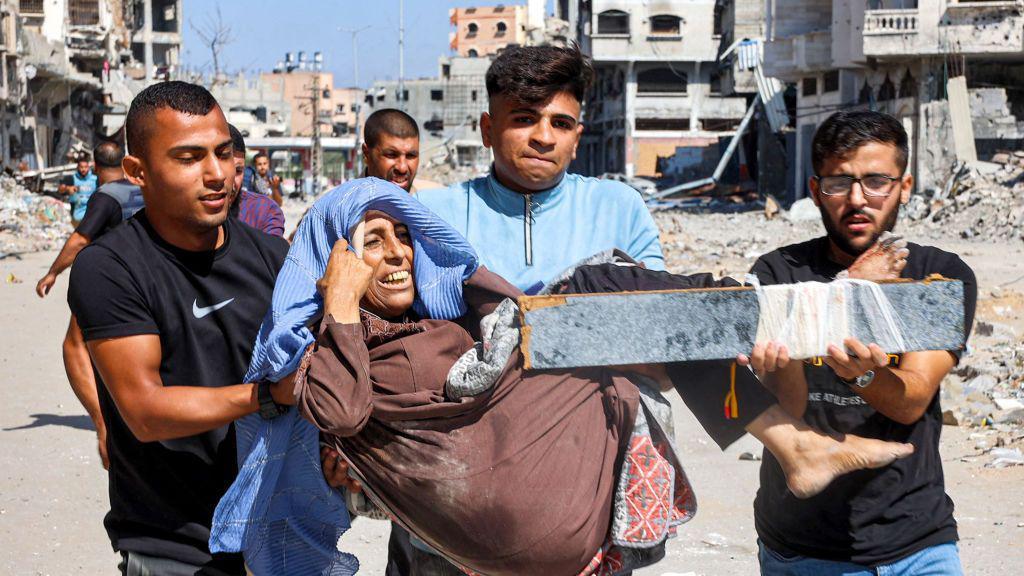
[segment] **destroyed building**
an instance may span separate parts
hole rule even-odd
[[[548,41],[551,36],[546,26],[544,2],[531,1],[528,5],[506,5],[491,7],[452,9],[449,20],[455,29],[450,36],[450,46],[455,55],[439,57],[437,76],[426,78],[376,81],[366,93],[366,115],[383,108],[398,108],[407,112],[419,122],[425,142],[422,149],[439,149],[445,162],[454,165],[480,168],[489,162],[489,154],[482,144],[479,129],[479,117],[487,110],[486,73],[495,54],[508,46]]]
[[[747,98],[722,94],[722,77],[716,64],[723,24],[713,1],[665,0],[654,2],[624,0],[558,1],[555,14],[566,21],[584,52],[592,56],[595,69],[595,85],[585,105],[584,120],[587,127],[580,145],[579,160],[573,168],[585,174],[622,173],[628,176],[663,177],[677,181],[711,174],[721,156],[720,142],[729,138],[738,127],[747,108]]]
[[[1024,94],[1018,89],[1024,79],[1024,3],[1018,1],[872,0],[863,3],[845,0],[774,0],[765,4],[765,71],[792,84],[796,88],[795,133],[788,151],[791,173],[790,185],[797,198],[807,195],[806,181],[811,174],[810,143],[817,126],[836,110],[863,107],[891,113],[902,121],[911,137],[911,166],[919,191],[941,187],[957,157],[965,154],[987,161],[999,148],[1018,149],[1024,134],[1019,119],[1024,112]],[[961,77],[967,86],[967,98],[950,97],[956,90]],[[956,129],[961,132],[961,145],[954,147]]]
[[[34,171],[63,166],[78,151],[91,149],[97,133],[110,133],[121,125],[132,96],[149,82],[170,76],[177,65],[181,42],[181,0],[4,0],[0,5],[0,39],[3,67],[2,103],[2,158],[5,168]]]

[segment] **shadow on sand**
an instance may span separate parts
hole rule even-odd
[[[2,431],[15,431],[42,427],[47,426],[63,426],[82,430],[95,431],[95,427],[91,419],[88,415],[67,415],[45,414],[34,414],[29,416],[35,420],[27,424],[15,427],[5,428]]]

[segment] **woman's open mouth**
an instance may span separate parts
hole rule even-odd
[[[412,282],[412,278],[410,272],[405,270],[390,273],[382,279],[376,281],[378,284],[383,287],[390,290],[403,290],[409,287]]]

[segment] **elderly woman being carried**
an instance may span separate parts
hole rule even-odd
[[[320,441],[340,453],[373,503],[420,540],[466,570],[486,574],[609,574],[652,563],[664,555],[663,544],[695,511],[695,501],[673,446],[671,409],[659,392],[671,386],[663,366],[601,367],[566,370],[524,370],[518,343],[516,299],[522,292],[477,263],[473,250],[409,197],[378,181],[340,187],[318,202],[300,232],[288,264],[316,281],[317,294],[296,296],[283,270],[274,298],[274,323],[280,327],[286,300],[312,299],[320,316],[312,337],[288,348],[298,364],[295,382],[297,411],[319,432]],[[911,447],[849,436],[839,439],[819,433],[772,404],[746,426],[779,459],[794,494],[812,496],[838,476],[856,469],[881,466],[910,453]],[[552,289],[566,293],[601,286],[635,290],[717,286],[708,276],[681,277],[620,263],[580,267]],[[319,257],[303,257],[303,244],[318,245]],[[274,341],[266,325],[260,338]],[[323,231],[338,229],[336,241]],[[347,214],[332,220],[331,211]]]

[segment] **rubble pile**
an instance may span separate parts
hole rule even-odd
[[[902,213],[910,221],[910,229],[932,236],[943,235],[989,242],[1000,240],[1024,241],[1024,150],[1013,153],[997,154],[991,162],[957,163],[942,189],[931,188],[912,196]]]
[[[1010,327],[982,321],[977,321],[971,341],[971,353],[967,355],[944,384],[943,397],[947,423],[983,427],[1003,425],[1024,430],[1024,342],[1018,339]]]
[[[661,240],[668,270],[677,273],[689,273],[708,272],[741,280],[759,256],[783,245],[806,240],[820,235],[820,221],[800,221],[783,218],[766,219],[763,210],[729,214],[696,214],[673,210],[663,210],[653,214],[661,233]]]
[[[33,193],[20,185],[11,177],[0,174],[0,255],[14,253],[31,252],[56,249],[61,246],[72,230],[70,212],[67,205],[63,202],[54,198]]]

